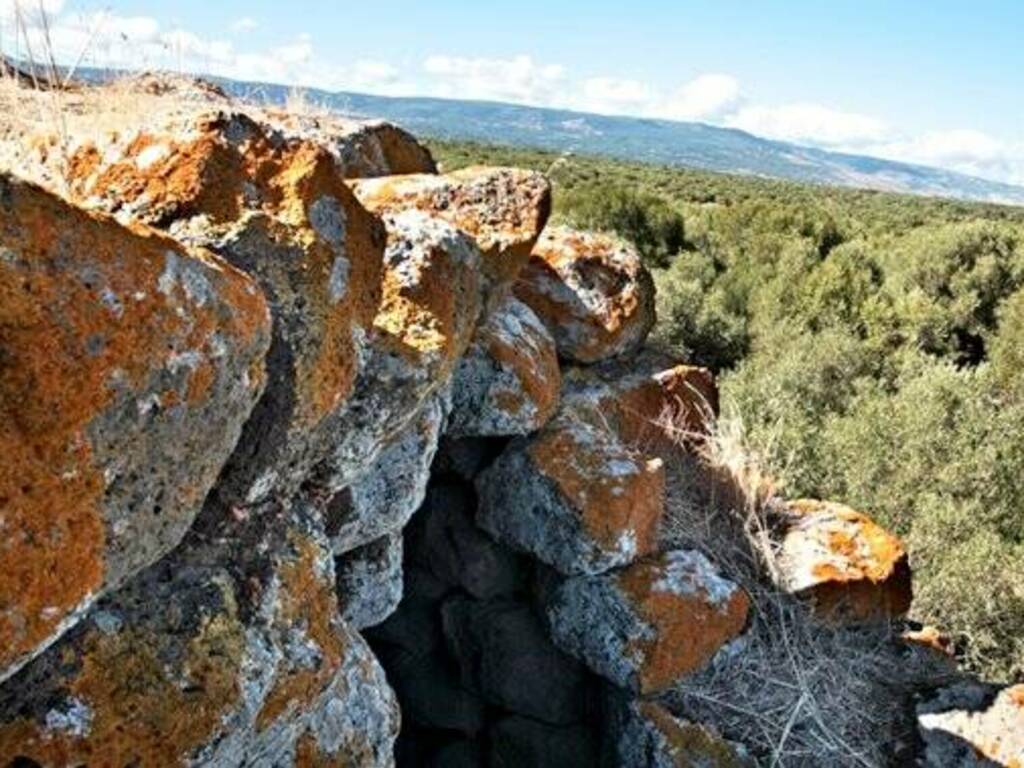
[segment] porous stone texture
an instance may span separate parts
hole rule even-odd
[[[614,695],[606,740],[605,766],[619,768],[752,768],[753,763],[712,729],[678,719],[662,706],[652,701],[634,700]]]
[[[274,318],[274,340],[267,360],[268,388],[247,425],[239,447],[217,489],[225,503],[240,506],[258,503],[274,493],[293,494],[310,468],[330,451],[339,432],[342,407],[351,396],[365,356],[364,345],[382,298],[384,226],[358,203],[338,173],[332,155],[316,142],[287,136],[239,111],[218,111],[148,128],[103,148],[87,143],[72,158],[69,184],[75,198],[118,215],[162,227],[182,241],[207,246],[258,281],[271,305]]]
[[[925,745],[921,765],[933,768],[949,766],[978,767],[1000,766],[1014,768],[1024,765],[1024,684],[1001,689],[971,681],[966,681],[941,689],[917,706],[918,733]]]
[[[541,173],[510,168],[471,167],[443,175],[414,174],[353,182],[352,187],[359,200],[370,210],[381,214],[412,209],[419,210],[444,219],[474,239],[483,254],[482,267],[489,296],[500,297],[502,288],[511,284],[529,259],[531,250],[543,230],[550,214],[551,194],[549,183]]]
[[[387,766],[399,723],[396,705],[379,667],[362,640],[341,621],[335,596],[332,558],[314,519],[280,508],[261,510],[261,525],[247,526],[236,520],[218,521],[222,533],[236,533],[235,539],[190,535],[175,553],[155,564],[105,600],[79,626],[13,678],[0,696],[0,755],[17,756],[44,765],[159,765],[196,764],[222,766],[295,764],[299,754],[317,753],[336,762],[364,766]]]
[[[525,435],[540,428],[552,417],[557,406],[561,387],[561,377],[554,341],[547,329],[527,306],[512,296],[506,296],[477,331],[472,344],[460,362],[453,381],[453,417],[447,433],[453,437]]]
[[[782,586],[790,592],[808,597],[818,614],[836,621],[849,622],[884,620],[904,614],[910,606],[912,597],[910,569],[907,554],[900,540],[859,512],[840,504],[810,500],[799,500],[786,504],[779,562]]]
[[[626,568],[601,575],[569,578],[552,590],[547,599],[546,613],[554,643],[618,686],[643,694],[662,691],[705,665],[721,647],[741,633],[746,624],[750,598],[738,586],[721,575],[699,552],[676,550],[643,560]]]
[[[270,339],[270,317],[262,294],[249,278],[208,252],[187,250],[170,239],[143,228],[128,229],[105,217],[90,215],[29,184],[0,175],[0,529],[0,681],[76,622],[94,600],[173,548],[187,530],[232,449],[265,383],[263,361]]]
[[[354,393],[340,413],[330,453],[314,469],[312,477],[319,493],[338,492],[362,477],[391,439],[404,429],[429,400],[447,386],[458,361],[470,343],[481,311],[480,251],[470,238],[444,221],[415,210],[384,216],[388,243],[385,251],[382,296]]]
[[[330,497],[323,506],[322,512],[334,552],[342,554],[384,536],[401,530],[423,502],[430,477],[430,471],[446,416],[450,410],[450,400],[446,389],[433,397],[424,405],[413,422],[394,437],[371,466],[347,488]]]
[[[655,549],[659,523],[664,511],[664,472],[660,459],[646,459],[623,446],[614,433],[599,421],[583,419],[570,410],[556,417],[548,426],[528,439],[515,439],[493,465],[476,479],[481,499],[477,522],[497,539],[526,552],[567,575],[594,574],[629,563]]]
[[[402,556],[402,535],[398,532],[387,535],[376,541],[353,550],[336,559],[337,588],[342,616],[349,625],[356,629],[371,627],[381,623],[394,612],[401,600],[403,587]]]
[[[514,288],[516,295],[533,309],[550,330],[556,341],[561,358],[580,363],[592,363],[638,351],[655,323],[655,292],[653,280],[635,249],[613,236],[583,232],[566,227],[548,227],[536,245]]]

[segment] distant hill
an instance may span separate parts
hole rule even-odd
[[[410,97],[385,97],[346,92],[331,92],[309,89],[305,92],[311,101],[351,114],[384,118],[426,137],[467,140],[609,156],[621,159],[851,187],[1024,205],[1024,188],[935,168],[829,151],[761,138],[743,131],[690,122],[610,116],[492,102]],[[284,86],[221,80],[222,86],[238,96],[258,94],[271,101],[283,101],[291,89]]]

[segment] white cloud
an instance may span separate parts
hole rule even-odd
[[[740,103],[740,86],[735,77],[722,74],[705,74],[697,77],[679,88],[660,104],[656,111],[662,117],[679,120],[710,120],[719,118],[733,110]]]
[[[1004,180],[1016,184],[1024,184],[1024,142],[1013,143],[1001,141],[981,131],[970,129],[955,129],[944,131],[931,131],[915,137],[888,142],[872,148],[873,153],[890,159],[946,168],[973,175]]]
[[[248,16],[244,16],[235,20],[230,26],[230,31],[237,34],[253,31],[259,27],[259,23],[253,18]]]
[[[566,70],[559,65],[544,65],[535,63],[531,57],[525,55],[507,59],[493,58],[470,58],[435,55],[427,58],[423,64],[423,71],[430,77],[426,87],[432,95],[470,99],[507,101],[535,105],[552,105],[558,96],[565,93]]]
[[[888,127],[883,121],[862,114],[841,111],[820,105],[807,103],[798,103],[778,106],[746,106],[724,119],[725,124],[763,137],[799,143],[811,143],[822,147],[849,149],[884,141],[891,135]]]
[[[645,111],[656,96],[654,89],[644,83],[635,80],[610,77],[594,77],[582,81],[580,108],[589,111],[614,114],[631,113],[635,114],[640,111]]]

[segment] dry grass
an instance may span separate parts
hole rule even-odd
[[[666,704],[681,717],[714,726],[726,737],[745,746],[760,766],[854,767],[865,768],[905,764],[913,744],[913,724],[908,703],[912,691],[948,680],[954,673],[938,656],[900,643],[896,626],[835,627],[816,621],[801,602],[774,589],[776,553],[772,510],[780,501],[779,490],[747,447],[741,422],[734,415],[718,420],[709,439],[676,430],[680,449],[667,459],[667,515],[663,531],[664,545],[699,549],[748,592],[752,601],[752,622],[742,639],[719,654],[708,669],[684,682],[666,696]],[[659,425],[672,432],[671,422]]]

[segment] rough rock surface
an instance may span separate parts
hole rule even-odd
[[[904,614],[911,604],[911,576],[907,554],[901,542],[864,515],[840,504],[808,500],[801,500],[788,503],[779,561],[783,588],[791,592],[807,596],[820,614],[836,620],[853,622],[886,619]]]
[[[1003,766],[1013,768],[1024,765],[1024,684],[1001,689],[974,682],[961,682],[940,690],[918,705],[917,714],[919,734],[925,746],[922,765],[931,768],[942,766],[957,766],[972,767]]]
[[[664,478],[661,460],[648,460],[627,449],[609,429],[599,422],[580,418],[572,411],[557,416],[549,425],[529,439],[515,439],[493,465],[479,476],[477,482],[481,503],[477,522],[497,539],[525,551],[567,575],[599,573],[653,551],[664,504]]]
[[[362,476],[391,439],[407,426],[428,401],[447,386],[458,361],[470,343],[481,309],[480,252],[472,240],[449,224],[415,209],[384,217],[387,233],[381,305],[373,323],[372,336],[353,394],[339,416],[330,453],[312,472],[320,492],[338,492]]]
[[[613,704],[609,730],[606,736],[607,753],[606,764],[620,768],[745,768],[752,765],[736,748],[711,729],[700,725],[683,721],[675,717],[662,706],[652,701],[632,700],[617,696]]]
[[[322,508],[326,527],[335,554],[342,554],[388,534],[401,530],[423,502],[430,477],[430,470],[447,413],[450,409],[447,392],[442,392],[430,399],[413,422],[392,439],[372,465],[348,487],[331,497]]]
[[[342,616],[349,625],[358,630],[378,625],[394,612],[401,600],[403,589],[403,576],[402,567],[403,541],[400,532],[396,532],[347,553],[336,560],[337,578],[337,588]]]
[[[528,306],[508,295],[478,329],[469,349],[460,362],[453,381],[453,417],[447,433],[454,437],[523,435],[539,429],[551,418],[557,406],[561,387],[561,377],[554,341],[545,327]]]
[[[266,303],[253,281],[211,254],[186,250],[170,239],[144,229],[127,229],[106,218],[91,216],[32,186],[0,176],[0,525],[5,543],[0,549],[0,681],[77,620],[91,602],[173,548],[185,533],[230,453],[264,383],[263,357],[269,344],[270,321]]]
[[[22,757],[43,765],[172,765],[192,762],[215,766],[294,764],[298,754],[311,753],[361,766],[387,766],[398,725],[397,708],[382,673],[363,641],[340,620],[334,593],[334,575],[329,551],[313,520],[283,509],[262,509],[258,531],[237,521],[218,521],[222,533],[235,532],[235,539],[192,536],[171,556],[157,563],[98,605],[89,618],[15,677],[0,697],[0,755]]]
[[[490,295],[500,296],[500,288],[511,284],[525,264],[550,215],[551,199],[550,185],[542,174],[518,169],[472,167],[441,176],[419,174],[358,181],[352,185],[357,197],[370,210],[381,214],[412,209],[420,210],[448,221],[475,240],[483,255],[482,268]]]
[[[578,363],[591,363],[635,352],[641,347],[655,321],[655,294],[653,280],[633,248],[611,236],[581,232],[567,227],[549,227],[544,231],[514,289],[517,296],[532,308],[553,333],[561,357]]]
[[[750,600],[740,588],[719,574],[701,553],[691,551],[673,551],[638,562],[624,569],[597,576],[570,577],[552,591],[547,602],[547,615],[553,639],[562,649],[585,662],[592,670],[619,686],[643,694],[662,691],[708,662],[721,647],[741,633],[746,624]]]

